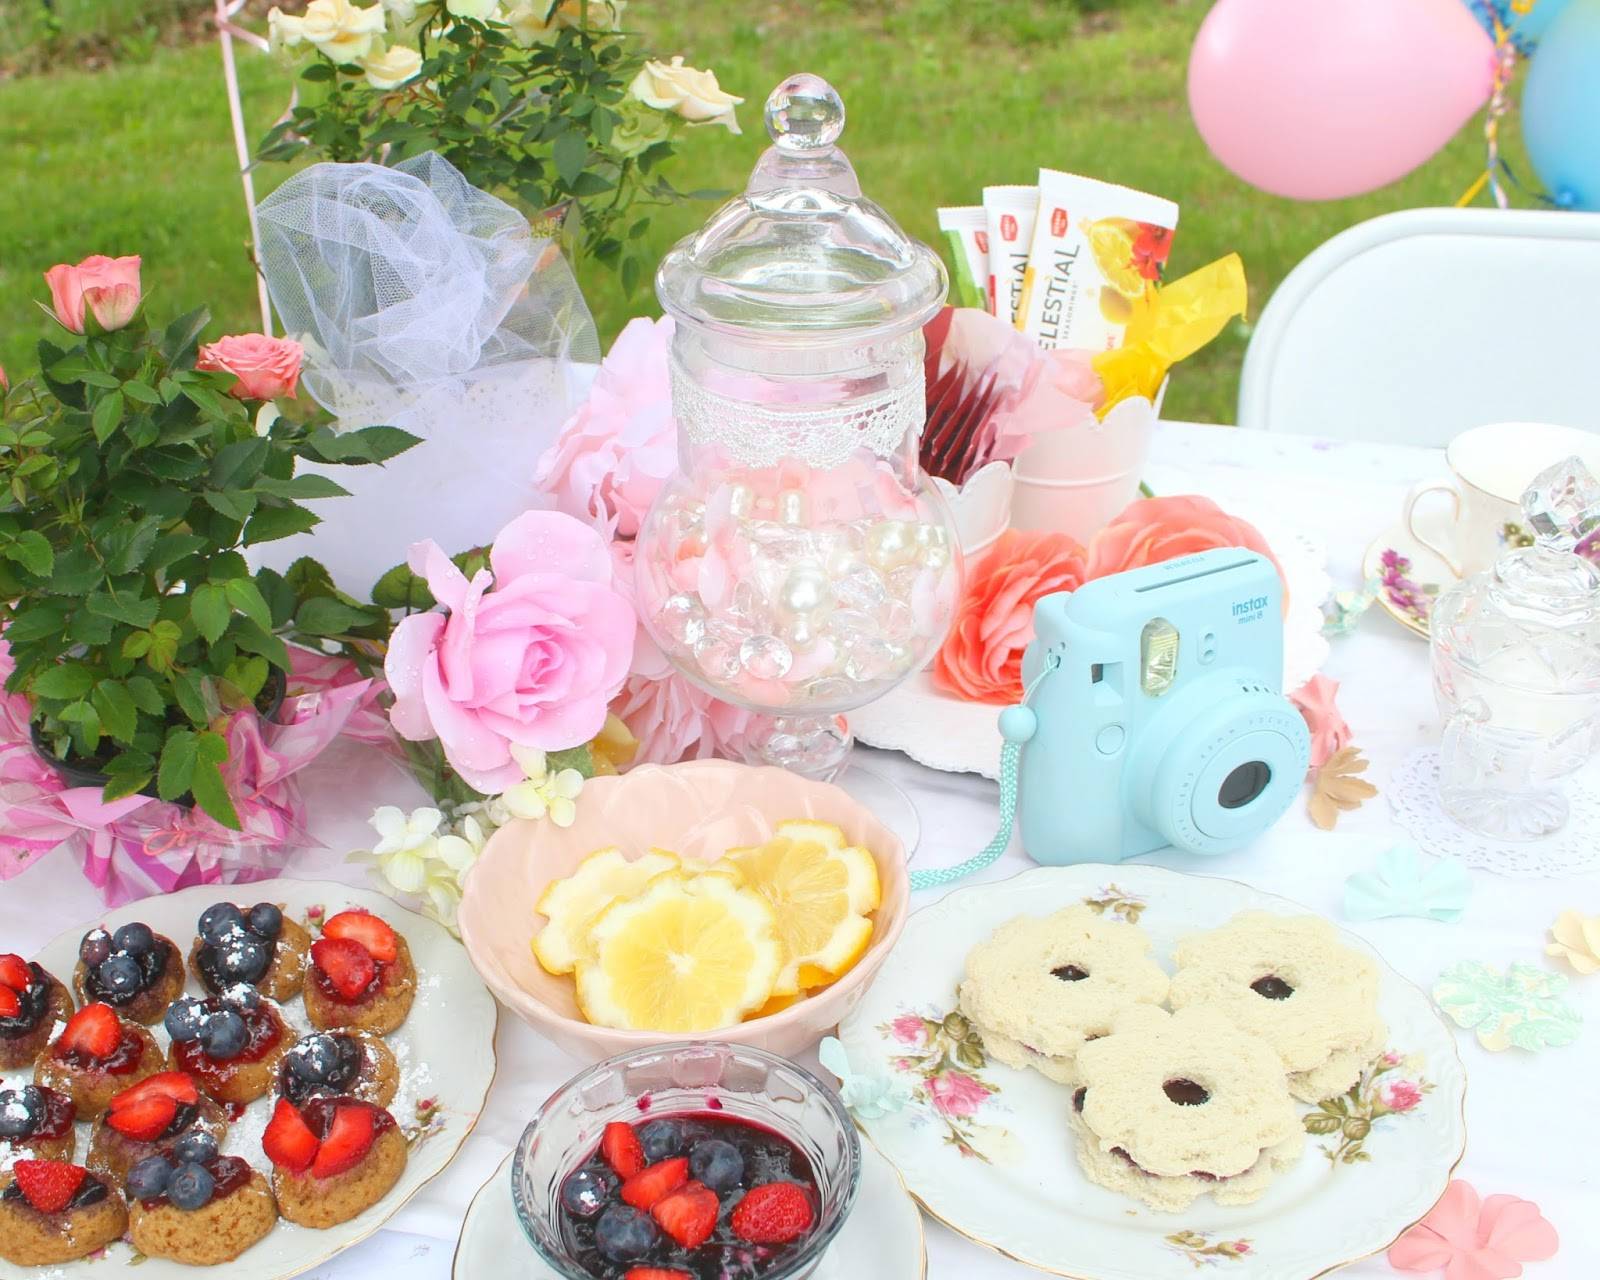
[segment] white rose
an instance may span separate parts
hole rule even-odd
[[[276,6],[268,11],[269,43],[273,52],[277,52],[285,48],[292,48],[304,43],[304,17],[283,14]]]
[[[298,20],[298,36],[315,46],[325,56],[341,65],[355,63],[368,54],[376,38],[385,32],[384,10],[377,3],[366,9],[358,8],[348,0],[312,0],[304,16]]]
[[[741,132],[733,109],[745,99],[726,93],[718,84],[714,72],[685,66],[681,56],[674,56],[670,65],[648,59],[630,86],[629,93],[640,102],[655,109],[674,112],[692,123],[720,123],[736,134]]]
[[[384,91],[397,89],[418,75],[422,65],[422,56],[417,50],[398,45],[385,48],[382,41],[376,41],[372,50],[361,62],[366,80],[373,88]]]
[[[554,12],[550,12],[550,0],[512,0],[501,19],[512,29],[515,40],[524,47],[552,41],[562,29],[584,27],[585,0],[561,0]],[[587,0],[587,28],[592,31],[613,32],[620,30],[626,0]]]
[[[399,24],[409,24],[415,19],[418,5],[422,0],[381,0],[382,7],[388,13],[393,15]]]
[[[488,21],[494,17],[499,6],[499,0],[447,0],[446,9],[452,16]]]

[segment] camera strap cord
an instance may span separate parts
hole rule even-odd
[[[1019,793],[1018,776],[1021,747],[1034,736],[1038,724],[1036,714],[1029,704],[1045,678],[1060,668],[1061,662],[1059,655],[1051,653],[1045,666],[1026,687],[1021,702],[1004,709],[999,716],[999,730],[1004,740],[999,775],[1001,825],[993,840],[981,851],[966,861],[951,867],[910,873],[910,885],[913,890],[929,889],[951,884],[992,865],[1011,844]]]

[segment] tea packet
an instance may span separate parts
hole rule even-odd
[[[988,242],[988,292],[990,313],[1012,322],[1017,315],[1034,229],[1034,219],[1038,201],[1038,188],[1026,186],[997,186],[983,188],[982,205],[985,213]]]
[[[986,214],[981,205],[937,209],[938,226],[950,248],[952,302],[961,307],[988,309],[988,251],[989,243]]]

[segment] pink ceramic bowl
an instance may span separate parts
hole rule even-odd
[[[642,766],[622,776],[596,779],[585,784],[574,825],[563,830],[550,822],[513,822],[494,834],[467,880],[458,924],[470,959],[491,991],[521,1018],[575,1057],[595,1062],[633,1049],[685,1039],[682,1034],[617,1030],[588,1024],[578,1011],[571,978],[551,976],[535,961],[530,943],[544,920],[534,909],[548,882],[568,875],[591,852],[614,844],[635,857],[655,845],[710,862],[731,847],[763,843],[786,818],[815,818],[838,825],[852,843],[872,850],[883,890],[870,945],[858,964],[837,982],[781,1012],[718,1030],[703,1037],[749,1045],[789,1058],[800,1054],[835,1027],[856,1006],[900,935],[907,916],[909,888],[904,849],[897,837],[840,789],[780,770],[707,760],[668,766]]]

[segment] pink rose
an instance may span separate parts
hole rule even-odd
[[[762,717],[714,697],[675,672],[671,672],[658,676],[631,674],[611,708],[639,741],[635,763],[671,764],[682,760],[716,757],[742,759],[746,742]]]
[[[234,375],[237,380],[227,393],[239,399],[264,401],[284,397],[295,398],[302,366],[303,348],[298,342],[287,338],[275,338],[260,334],[225,336],[200,348],[195,367],[202,371],[219,371]]]
[[[603,538],[593,529],[562,513],[533,511],[516,518],[499,533],[489,554],[491,570],[478,571],[470,582],[431,540],[412,546],[409,563],[424,577],[443,610],[403,618],[391,637],[384,671],[396,698],[390,721],[397,732],[411,740],[441,739],[448,761],[470,786],[494,795],[523,780],[523,771],[510,754],[515,744],[553,752],[592,740],[604,725],[608,704],[622,687],[632,658],[636,619],[627,599],[612,586],[612,564]]]
[[[676,469],[676,427],[671,415],[667,347],[674,328],[671,319],[636,318],[628,323],[601,364],[587,400],[564,426],[558,439],[539,460],[534,483],[554,495],[560,510],[593,522],[607,532],[626,539],[636,536],[643,518],[665,479]]]
[[[890,1024],[891,1033],[899,1042],[910,1045],[920,1045],[925,1039],[926,1029],[924,1019],[914,1014],[904,1014],[894,1019]]]
[[[4,391],[9,390],[9,382],[4,367],[0,365],[0,391]]]
[[[1319,673],[1289,695],[1290,700],[1301,712],[1311,736],[1310,768],[1313,773],[1350,741],[1351,730],[1337,709],[1335,699],[1339,686],[1337,682]]]
[[[54,314],[63,326],[75,333],[84,333],[86,303],[101,327],[108,331],[125,327],[136,313],[142,295],[140,277],[141,258],[137,255],[112,259],[103,255],[91,255],[75,266],[58,264],[43,274],[51,291]]]
[[[992,1091],[990,1087],[974,1077],[958,1071],[944,1071],[932,1077],[927,1086],[930,1097],[936,1110],[949,1117],[961,1118],[973,1116],[987,1100]]]
[[[1088,551],[1087,577],[1092,579],[1220,547],[1244,547],[1267,556],[1282,577],[1282,571],[1266,542],[1253,526],[1226,513],[1211,500],[1193,495],[1137,499],[1092,538]],[[1285,582],[1284,610],[1288,607],[1287,586]]]
[[[1381,1092],[1382,1101],[1390,1111],[1400,1113],[1410,1111],[1420,1104],[1423,1096],[1419,1086],[1413,1082],[1401,1080],[1387,1084]]]

